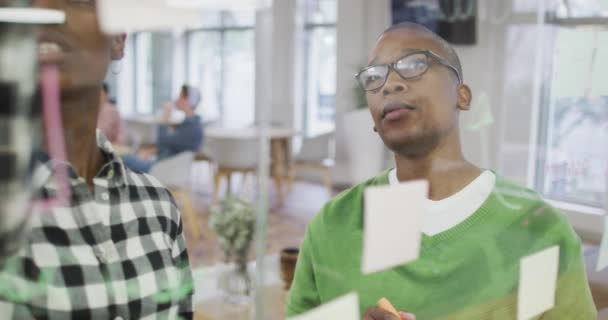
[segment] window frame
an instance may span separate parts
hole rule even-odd
[[[551,41],[552,47],[546,50],[546,59],[543,60],[540,105],[537,127],[536,140],[537,145],[534,156],[535,158],[535,163],[532,180],[534,189],[538,191],[543,197],[543,198],[559,207],[568,208],[582,213],[593,214],[604,214],[604,209],[608,204],[601,204],[597,205],[580,201],[573,199],[562,199],[545,194],[544,190],[544,186],[547,170],[546,166],[547,162],[546,158],[548,154],[550,146],[548,146],[551,117],[551,112],[552,104],[556,102],[552,99],[553,73],[556,63],[554,54],[557,43],[556,39],[557,35],[560,30],[556,28],[555,36]],[[605,188],[606,197],[608,197],[608,177]],[[552,26],[552,23],[546,23],[545,27]],[[557,28],[563,28],[564,26],[556,25]],[[571,23],[577,23],[577,18]],[[586,25],[582,22],[580,26]],[[572,24],[567,25],[572,27]]]
[[[540,75],[539,101],[536,110],[530,108],[530,112],[536,112],[536,116],[531,114],[530,120],[525,122],[525,127],[512,128],[501,121],[497,152],[499,152],[497,167],[501,171],[504,164],[500,158],[504,156],[503,152],[507,151],[506,147],[513,143],[523,143],[523,141],[511,141],[505,140],[505,136],[513,136],[513,130],[528,130],[527,141],[528,146],[525,156],[528,165],[520,171],[511,172],[517,176],[507,175],[506,177],[523,184],[532,189],[538,190],[541,197],[550,205],[562,212],[580,237],[588,241],[600,241],[604,230],[604,219],[608,209],[608,203],[605,204],[606,208],[598,208],[554,200],[546,197],[537,186],[537,177],[545,172],[539,166],[544,166],[544,161],[538,156],[543,154],[540,143],[544,139],[543,135],[547,134],[546,128],[549,123],[543,120],[544,115],[539,112],[546,112],[543,108],[548,97],[550,98],[550,77],[553,66],[552,56],[546,56],[553,53],[549,46],[543,49],[545,55],[540,58],[539,63],[543,64],[539,70],[544,73]],[[543,28],[548,28],[556,23],[548,19],[547,11],[539,13],[538,8],[528,11],[516,11],[511,6],[511,12],[502,20],[492,21],[488,23],[502,24],[504,29],[502,37],[505,36],[510,27],[525,26],[536,26],[539,17],[544,17]],[[504,77],[499,82],[502,97],[501,108],[507,107],[509,102],[505,100],[507,87]],[[506,61],[502,61],[502,71],[508,73]],[[518,109],[523,108],[529,108],[529,106],[510,106]],[[532,81],[531,86],[535,85]]]
[[[307,91],[310,89],[309,77],[310,73],[309,65],[311,60],[310,52],[312,35],[315,30],[323,29],[332,30],[337,34],[337,16],[335,22],[311,22],[309,18],[308,5],[306,5],[304,9],[304,20],[305,22],[303,27],[304,31],[303,44],[302,49],[304,53],[302,57],[303,68],[301,89],[303,94],[302,97],[302,107],[301,128],[305,136],[311,136],[310,125],[308,118],[308,113],[310,112],[309,103],[310,98]],[[334,129],[335,127],[335,115],[336,106],[334,103]]]
[[[227,23],[230,12],[222,11],[220,18],[220,24],[216,26],[206,26],[187,29],[184,34],[186,39],[185,62],[186,70],[191,70],[191,66],[190,64],[191,58],[190,54],[192,46],[192,37],[197,34],[207,32],[214,33],[219,33],[220,43],[220,79],[219,81],[222,85],[226,79],[226,58],[225,54],[226,50],[226,40],[228,32],[237,32],[241,31],[246,32],[248,31],[255,32],[255,25],[231,25]],[[219,114],[218,118],[210,119],[205,119],[214,122],[223,122],[225,118],[226,108],[224,104],[224,98],[225,94],[223,88],[219,92],[218,101],[219,105],[218,108]],[[186,81],[190,81],[189,73],[185,74]],[[255,56],[255,47],[253,53]]]

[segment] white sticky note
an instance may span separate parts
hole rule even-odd
[[[65,22],[65,13],[61,10],[37,8],[20,8],[6,7],[4,8],[0,8],[0,22],[30,24],[60,24]]]
[[[98,15],[100,27],[104,32],[112,34],[124,32],[149,31],[176,28],[183,28],[191,26],[196,26],[200,21],[202,14],[199,10],[172,7],[167,4],[165,0],[147,0],[143,2],[140,0],[105,0],[97,2]]]
[[[608,218],[607,216],[604,220],[604,230],[602,242],[599,250],[598,263],[597,261],[596,271],[599,272],[603,270],[604,268],[608,267]]]
[[[421,180],[395,185],[368,187],[365,191],[365,199],[364,230],[362,272],[365,274],[385,270],[417,259],[419,255],[421,238],[421,231],[425,201],[428,196],[428,182]]]
[[[209,10],[252,10],[270,7],[272,4],[272,0],[199,0],[165,0],[169,6],[185,8],[197,8]]]
[[[521,259],[520,264],[520,275],[518,293],[518,320],[524,320],[529,319],[551,309],[554,305],[559,262],[559,246],[554,246]]]
[[[361,319],[359,311],[359,301],[357,293],[350,293],[335,299],[330,302],[320,306],[319,307],[300,315],[293,317],[287,319],[289,320],[326,320],[330,319],[351,320],[359,320]]]

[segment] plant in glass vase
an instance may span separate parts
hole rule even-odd
[[[251,204],[236,197],[231,196],[222,200],[220,204],[211,208],[210,226],[218,235],[219,245],[223,252],[226,263],[234,263],[233,267],[221,276],[219,285],[220,289],[224,291],[229,301],[238,303],[243,302],[248,302],[251,290],[251,281],[247,269],[247,259],[252,239],[253,240],[255,225],[255,210]]]

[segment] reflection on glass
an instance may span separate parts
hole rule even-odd
[[[547,120],[547,129],[545,162],[543,168],[545,173],[542,177],[542,192],[552,199],[599,207],[603,206],[608,170],[608,111],[608,83],[602,79],[608,69],[608,31],[585,29],[560,29],[557,36],[553,72],[551,80],[551,96]]]

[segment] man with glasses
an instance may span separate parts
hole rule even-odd
[[[447,42],[429,30],[417,24],[403,23],[387,29],[379,38],[370,56],[369,65],[356,76],[366,95],[375,130],[394,154],[396,167],[346,191],[329,202],[309,225],[301,248],[293,284],[289,293],[287,310],[289,315],[299,314],[353,291],[358,293],[361,312],[364,320],[399,319],[390,313],[375,306],[380,298],[387,297],[400,312],[401,319],[515,319],[517,314],[517,291],[521,258],[555,245],[560,246],[560,262],[555,307],[542,315],[542,319],[595,319],[596,312],[587,282],[581,252],[580,242],[563,215],[549,206],[534,192],[513,184],[489,170],[481,169],[464,159],[459,136],[459,112],[469,110],[472,97],[471,89],[463,82],[462,69],[457,55]],[[391,185],[419,179],[429,180],[429,199],[425,204],[420,255],[418,260],[389,270],[365,275],[361,271],[364,189],[369,186]]]

